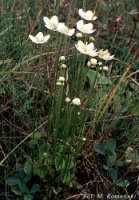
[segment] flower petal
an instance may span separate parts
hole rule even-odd
[[[50,35],[48,35],[44,37],[44,42],[42,43],[46,43],[50,38]]]
[[[37,41],[36,37],[32,36],[33,35],[29,35],[30,40],[34,43],[37,43]]]
[[[58,25],[58,23],[59,21],[57,16],[52,16],[54,17],[51,17],[50,21],[53,23]]]

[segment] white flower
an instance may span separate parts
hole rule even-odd
[[[104,59],[102,60],[107,60],[105,61],[113,59],[114,55],[111,56],[109,52],[107,51],[109,50],[104,50],[102,49],[98,51],[98,57]]]
[[[91,64],[93,65],[97,65],[97,60],[95,58],[91,58],[90,61]]]
[[[88,43],[90,44],[86,43],[87,44],[83,43],[80,39],[77,44],[75,44],[76,47],[78,51],[82,53],[83,54],[89,55],[89,56],[93,57],[97,56],[97,53],[93,43]]]
[[[60,82],[64,82],[65,80],[65,78],[63,77],[59,77],[58,81]]]
[[[62,64],[60,67],[60,68],[65,69],[67,68],[67,65],[66,64]]]
[[[79,98],[75,98],[72,100],[72,104],[79,106],[81,105],[81,102]]]
[[[66,97],[65,100],[68,104],[71,100],[69,97]]]
[[[102,68],[104,71],[108,71],[109,70],[108,66],[104,66]]]
[[[75,33],[75,29],[70,29],[64,24],[66,23],[59,23],[57,29],[57,31],[61,33],[66,35],[71,36]]]
[[[84,33],[88,34],[92,34],[95,30],[93,30],[93,24],[91,23],[84,24],[83,20],[79,20],[76,24],[78,30]]]
[[[80,16],[82,18],[89,21],[94,20],[98,19],[97,18],[95,14],[95,12],[93,12],[90,10],[86,11],[88,12],[83,11],[83,9],[79,9],[78,13]]]
[[[65,56],[60,56],[59,61],[64,61],[66,59]]]
[[[83,34],[79,32],[77,33],[76,34],[77,39],[78,38],[82,38],[83,36]]]
[[[55,31],[57,31],[57,26],[58,28],[59,21],[57,16],[54,16],[49,19],[48,17],[44,17],[43,19],[45,23],[45,26],[49,29]]]
[[[50,35],[44,36],[42,32],[40,32],[35,36],[29,35],[29,37],[32,41],[33,43],[40,44],[46,43],[49,39],[50,37]]]

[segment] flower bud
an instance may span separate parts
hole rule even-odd
[[[72,104],[79,106],[81,105],[81,102],[79,98],[75,98],[72,100]]]
[[[94,41],[96,39],[94,37],[90,37],[89,39],[90,41]]]
[[[93,65],[97,65],[97,60],[95,58],[91,58],[90,61],[91,64]]]
[[[59,59],[59,61],[64,61],[66,59],[65,56],[61,56]]]
[[[57,86],[61,86],[63,84],[61,82],[57,81],[56,84]]]
[[[83,136],[82,141],[86,141],[86,138],[84,137]]]
[[[58,81],[60,82],[64,82],[65,80],[65,78],[61,76],[62,77],[59,77]]]
[[[105,66],[101,68],[105,71],[108,71],[109,70],[108,67],[109,66]]]
[[[102,64],[102,62],[98,62],[98,65],[101,66]]]
[[[89,60],[87,63],[88,68],[89,67],[91,66],[91,62]]]
[[[71,100],[69,97],[66,97],[65,100],[68,104]]]
[[[82,38],[83,36],[83,34],[79,32],[77,33],[76,34],[77,39],[78,38]]]
[[[60,67],[60,68],[65,69],[67,68],[67,65],[66,64],[62,64]]]
[[[47,155],[46,151],[45,153],[44,151],[43,156],[46,157]]]

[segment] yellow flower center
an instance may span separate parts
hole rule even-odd
[[[57,24],[53,23],[52,22],[51,26],[53,30],[56,30],[57,28]]]
[[[38,37],[36,38],[38,42],[43,42],[44,38],[42,37]]]

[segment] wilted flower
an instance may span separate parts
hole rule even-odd
[[[75,29],[70,29],[64,24],[66,23],[59,23],[57,29],[57,31],[66,35],[71,36],[75,33]]]
[[[95,58],[91,58],[90,61],[91,64],[93,65],[97,65],[97,60]]]
[[[50,37],[50,35],[44,36],[42,32],[40,32],[35,36],[29,35],[29,37],[32,41],[33,43],[40,44],[46,43],[49,39]]]
[[[65,69],[67,68],[67,65],[66,64],[62,64],[60,67],[60,68]]]
[[[72,100],[68,97],[66,97],[65,101],[68,103]]]
[[[90,44],[86,43],[87,44],[83,43],[80,39],[77,44],[75,44],[76,47],[78,51],[80,51],[82,53],[90,56],[93,57],[97,56],[97,53],[93,43],[88,43]]]
[[[64,82],[65,80],[65,78],[61,76],[62,77],[59,77],[58,81],[60,82]]]
[[[79,32],[77,33],[76,34],[77,39],[78,38],[82,38],[83,36],[83,34]]]
[[[79,106],[81,105],[81,102],[79,98],[75,98],[72,100],[72,104]]]
[[[113,59],[114,55],[111,56],[109,52],[107,51],[109,50],[104,50],[102,49],[98,51],[98,57],[104,59],[105,60],[109,60]]]
[[[93,24],[92,23],[84,24],[83,20],[81,20],[77,22],[76,25],[78,30],[84,33],[88,34],[92,34],[95,30],[93,30]]]
[[[59,61],[64,61],[66,59],[65,56],[60,56]]]
[[[44,17],[43,19],[45,23],[45,26],[49,29],[55,31],[57,31],[57,26],[58,28],[59,21],[57,16],[54,16],[49,19],[48,17]]]
[[[83,11],[83,9],[79,9],[78,13],[80,16],[82,18],[89,21],[94,20],[98,19],[97,18],[95,14],[95,12],[93,12],[90,10],[86,11],[88,12]]]

